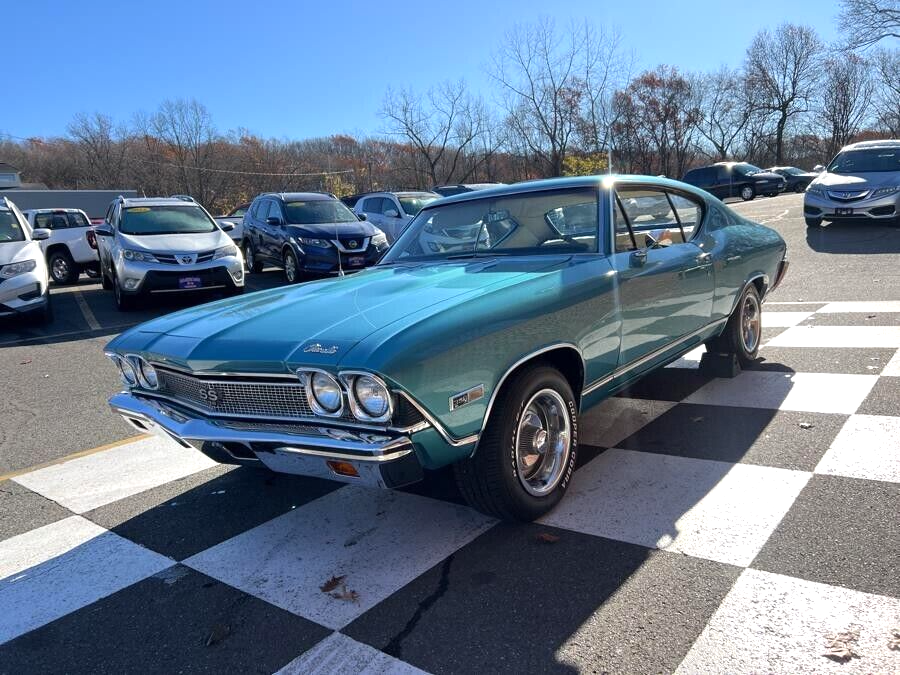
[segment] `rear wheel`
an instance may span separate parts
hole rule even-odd
[[[534,366],[513,376],[499,395],[474,455],[453,466],[460,491],[469,504],[482,512],[505,520],[531,521],[550,511],[562,498],[571,480],[577,456],[577,407],[572,389],[560,372],[548,366]]]
[[[48,265],[51,278],[56,284],[61,285],[71,284],[78,280],[79,273],[78,269],[68,252],[64,250],[57,250],[50,253],[48,257]]]
[[[300,275],[299,268],[296,256],[291,249],[285,249],[283,256],[283,268],[285,280],[290,284],[298,283]]]
[[[756,195],[755,190],[752,186],[747,185],[741,188],[740,195],[741,199],[745,201],[750,201],[754,199]]]
[[[742,366],[750,365],[756,358],[760,347],[762,326],[761,317],[762,308],[758,291],[753,284],[749,284],[742,293],[738,303],[727,323],[721,335],[706,342],[709,350],[715,353],[734,354]]]
[[[805,192],[806,186],[802,183],[797,183],[794,187],[794,192],[799,193],[801,193]]]

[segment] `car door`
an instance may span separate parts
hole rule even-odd
[[[281,263],[282,257],[281,250],[286,238],[286,229],[284,223],[284,215],[279,201],[270,199],[268,202],[268,208],[267,215],[264,221],[265,227],[266,248],[267,253],[271,260],[279,264]],[[268,218],[278,218],[280,222],[277,224],[272,224],[268,223]]]
[[[384,226],[383,204],[385,200],[381,197],[368,197],[363,199],[359,212],[365,214],[368,221],[375,226],[383,230]]]
[[[404,228],[407,222],[405,215],[398,201],[394,197],[382,199],[382,225],[377,226],[385,232],[389,242],[395,241]]]
[[[618,186],[611,205],[614,240],[613,264],[618,276],[621,325],[620,367],[629,364],[657,351],[662,354],[668,345],[711,323],[714,288],[713,261],[708,242],[702,237],[703,201],[693,196],[651,186],[635,184]],[[658,202],[662,194],[670,204],[667,214],[653,213],[649,204]]]
[[[96,260],[96,252],[89,245],[86,237],[86,233],[89,228],[90,224],[86,216],[77,211],[71,211],[67,213],[68,227],[65,231],[65,239],[74,260],[79,263],[86,263]]]

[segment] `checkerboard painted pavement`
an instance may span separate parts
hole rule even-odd
[[[900,652],[889,648],[892,630],[900,628],[900,317],[900,302],[767,303],[761,360],[734,379],[711,379],[697,368],[702,347],[583,416],[580,466],[565,502],[538,524],[501,524],[462,505],[447,474],[438,474],[411,491],[384,492],[224,466],[155,439],[143,439],[0,482],[0,673],[45,672],[456,672],[899,673]],[[830,635],[857,629],[856,658],[840,664],[823,656]]]

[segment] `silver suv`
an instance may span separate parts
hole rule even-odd
[[[232,228],[219,225],[198,203],[177,198],[119,198],[110,205],[103,224],[96,227],[101,277],[104,289],[114,290],[117,307],[121,310],[128,310],[140,296],[214,290],[230,295],[244,293],[244,268],[241,253],[226,232]]]
[[[358,215],[365,215],[368,221],[383,231],[387,238],[389,243],[393,243],[413,218],[425,205],[441,197],[437,193],[425,191],[413,191],[393,192],[385,191],[362,195],[356,203],[353,210]]]
[[[804,216],[808,227],[820,227],[824,221],[833,222],[861,222],[870,223],[884,221],[900,223],[900,140],[882,140],[855,143],[844,147],[834,158],[825,169],[807,188],[804,199]]]

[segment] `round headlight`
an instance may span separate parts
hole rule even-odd
[[[118,356],[115,360],[120,372],[120,375],[124,384],[130,387],[138,385],[138,377],[133,365],[129,360]]]
[[[384,385],[372,377],[365,375],[361,375],[355,378],[353,385],[354,394],[357,401],[363,412],[373,418],[380,418],[389,412],[389,393]]]
[[[140,375],[143,384],[150,389],[158,389],[159,385],[158,377],[154,367],[145,360],[141,359],[139,363]]]
[[[342,395],[340,386],[334,377],[322,372],[314,372],[311,377],[311,391],[314,401],[325,413],[334,414],[340,410],[342,405]]]

